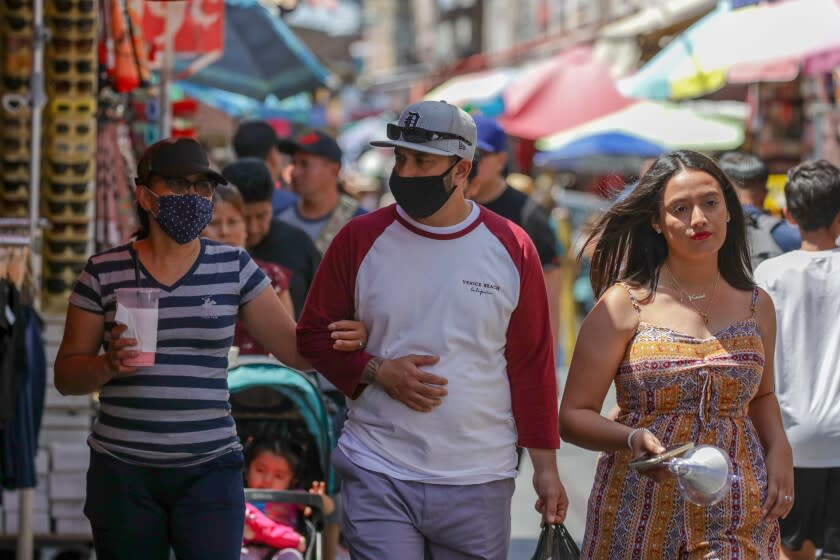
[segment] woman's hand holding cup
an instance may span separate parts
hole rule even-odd
[[[137,340],[130,338],[122,338],[122,334],[129,328],[123,324],[117,324],[111,331],[111,336],[105,356],[106,363],[109,371],[113,376],[135,372],[137,368],[135,367],[124,365],[124,361],[134,359],[140,354],[131,348],[137,346]]]

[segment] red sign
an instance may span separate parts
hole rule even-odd
[[[167,25],[175,31],[174,47],[175,53],[190,54],[203,54],[223,50],[224,18],[224,0],[181,0],[173,1],[131,0],[133,6],[142,16],[143,35],[150,48],[150,59],[156,60],[164,49]]]

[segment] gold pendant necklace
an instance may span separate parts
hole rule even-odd
[[[712,290],[711,294],[706,305],[705,309],[701,310],[694,304],[694,301],[702,300],[706,298],[706,293],[696,294],[689,294],[681,287],[673,273],[666,263],[665,265],[667,268],[673,287],[675,287],[681,295],[680,301],[686,301],[703,320],[707,326],[709,322],[709,310],[714,297],[720,276],[720,271],[718,271]]]

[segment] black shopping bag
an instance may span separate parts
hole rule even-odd
[[[541,532],[537,547],[530,560],[578,560],[580,557],[580,551],[575,542],[563,524],[557,525],[544,525]]]

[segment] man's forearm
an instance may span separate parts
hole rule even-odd
[[[556,457],[557,453],[557,449],[549,449],[527,448],[531,461],[534,467],[535,472],[539,473],[548,470],[557,471],[557,461]]]

